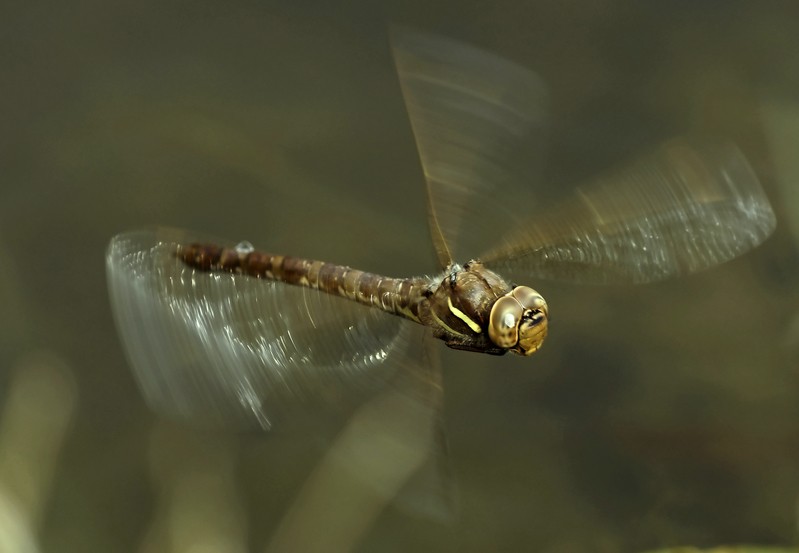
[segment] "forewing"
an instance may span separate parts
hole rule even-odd
[[[664,144],[653,154],[624,169],[576,190],[576,194],[567,202],[550,210],[537,206],[527,206],[527,221],[515,228],[502,239],[497,247],[481,256],[487,264],[520,282],[536,277],[591,283],[654,281],[707,268],[735,257],[762,242],[775,229],[775,216],[757,178],[742,153],[733,144],[681,139]]]
[[[534,73],[507,60],[458,42],[405,29],[393,29],[393,50],[402,90],[427,184],[431,232],[442,268],[451,261],[469,259],[494,241],[499,231],[520,220],[515,204],[527,197],[531,176],[539,170],[544,119],[545,92],[540,80]]]
[[[280,420],[301,414],[350,409],[386,386],[408,353],[415,325],[391,315],[309,289],[236,275],[202,272],[187,266],[173,255],[178,244],[215,241],[169,228],[120,234],[111,240],[106,259],[111,302],[117,326],[130,362],[149,405],[164,414],[216,422],[239,422],[268,428]]]

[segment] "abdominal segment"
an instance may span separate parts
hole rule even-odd
[[[246,242],[234,248],[224,247],[212,244],[192,244],[178,247],[175,255],[189,266],[204,272],[226,272],[316,289],[322,292],[341,297],[419,322],[419,305],[424,299],[424,292],[430,283],[424,278],[397,279],[367,272],[336,264],[289,256],[277,255],[256,251]]]

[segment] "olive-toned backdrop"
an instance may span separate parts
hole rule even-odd
[[[459,494],[460,518],[446,526],[387,507],[361,539],[358,551],[440,551],[633,552],[679,544],[710,546],[727,543],[796,544],[799,489],[799,194],[799,7],[795,3],[715,2],[517,1],[187,2],[20,2],[0,8],[0,550],[19,551],[53,552],[262,551],[324,449],[319,441],[288,433],[243,435],[163,421],[146,408],[126,363],[112,321],[105,283],[104,248],[116,232],[154,224],[183,227],[253,242],[264,248],[401,276],[433,272],[435,265],[426,227],[423,180],[390,55],[387,28],[394,21],[474,43],[537,70],[550,89],[550,146],[537,181],[560,190],[672,135],[696,131],[730,136],[749,157],[777,211],[778,231],[763,247],[726,265],[684,279],[639,287],[581,287],[552,282],[533,283],[549,300],[553,319],[546,347],[531,359],[492,358],[444,350],[445,419]],[[524,206],[533,216],[547,205]]]

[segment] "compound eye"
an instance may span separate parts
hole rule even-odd
[[[510,348],[516,345],[519,339],[518,330],[518,326],[524,310],[516,299],[508,296],[504,296],[496,301],[491,310],[489,320],[489,336],[494,344],[502,348]]]
[[[535,311],[539,310],[543,311],[544,316],[548,316],[548,310],[546,302],[542,296],[535,290],[526,286],[517,286],[512,291],[511,295],[518,300],[520,304],[524,307]]]

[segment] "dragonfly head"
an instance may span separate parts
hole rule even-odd
[[[502,348],[508,349],[516,354],[528,356],[536,352],[541,346],[547,334],[548,322],[548,308],[546,302],[540,294],[531,288],[524,286],[517,286],[510,292],[498,299],[492,307],[489,318],[489,336],[494,344]]]

